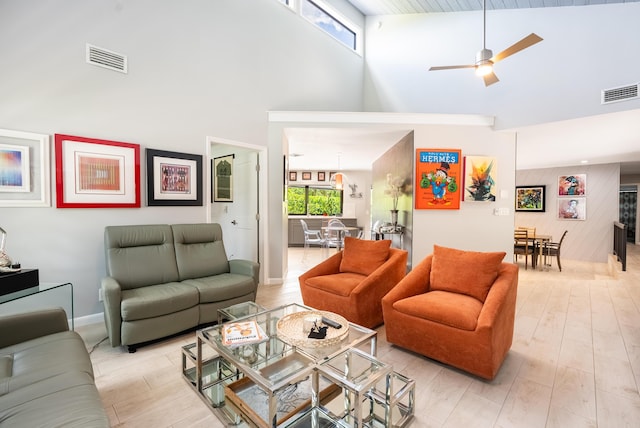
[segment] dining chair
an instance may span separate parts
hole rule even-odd
[[[345,229],[344,230],[345,226],[343,222],[337,219],[330,219],[327,225],[327,229],[324,236],[325,243],[323,244],[327,247],[335,247],[338,249],[342,248],[344,244],[344,237],[350,235],[349,231]]]
[[[546,242],[544,245],[544,253],[550,256],[555,256],[557,261],[558,267],[560,272],[562,271],[560,258],[561,248],[564,239],[568,231],[565,230],[559,242]]]
[[[306,252],[310,245],[317,245],[322,246],[325,244],[325,240],[322,236],[320,230],[315,230],[309,229],[307,224],[305,220],[300,219],[304,234],[304,247]]]
[[[528,258],[531,256],[532,268],[535,268],[535,255],[536,253],[535,248],[534,241],[529,235],[529,231],[526,229],[522,229],[518,228],[514,230],[514,263],[517,259],[517,257],[523,255],[525,258],[525,271],[528,267]]]

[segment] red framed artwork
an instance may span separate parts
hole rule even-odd
[[[55,134],[56,176],[56,200],[58,208],[139,208],[141,203],[140,190],[140,145],[134,144],[67,135]]]

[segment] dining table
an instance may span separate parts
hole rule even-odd
[[[357,231],[360,229],[358,227],[350,226],[322,226],[321,229],[325,238],[325,245],[329,246],[328,245],[326,238],[328,232],[336,232],[338,235],[338,240],[336,240],[336,246],[339,252],[342,247],[344,242],[344,238],[348,232]]]
[[[533,247],[536,249],[537,253],[541,260],[542,260],[544,256],[544,260],[540,269],[541,270],[545,269],[548,270],[548,266],[550,266],[550,263],[548,263],[547,259],[549,255],[548,247],[544,244],[552,241],[552,235],[542,234],[537,234],[532,238],[535,246]],[[545,255],[544,250],[545,246],[548,249]],[[533,266],[537,268],[537,263]]]

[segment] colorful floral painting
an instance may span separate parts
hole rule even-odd
[[[465,156],[463,201],[496,201],[495,191],[497,187],[496,183],[497,171],[497,159],[493,157],[479,156]]]

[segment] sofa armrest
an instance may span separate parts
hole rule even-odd
[[[235,259],[233,260],[229,260],[230,273],[248,276],[253,278],[256,285],[258,284],[259,280],[259,270],[260,264],[249,260]]]
[[[68,322],[66,312],[61,308],[46,309],[14,314],[0,317],[0,348],[2,348],[40,337],[69,330]]]
[[[121,286],[115,278],[111,277],[106,277],[102,279],[101,285],[103,292],[104,315],[107,331],[112,348],[121,344],[121,325],[122,321],[121,316],[121,307],[122,293]]]
[[[391,306],[397,301],[413,296],[425,293],[430,289],[430,275],[433,255],[429,255],[419,263],[393,288],[383,297],[382,302],[384,308],[387,305]]]

